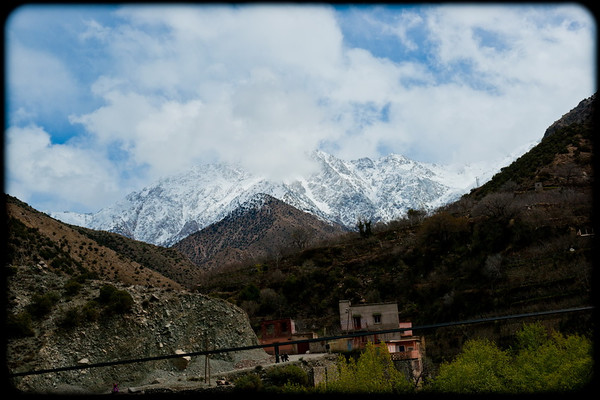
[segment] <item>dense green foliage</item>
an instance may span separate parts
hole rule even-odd
[[[376,346],[369,342],[364,350],[356,361],[352,358],[347,359],[341,355],[338,360],[338,378],[320,385],[315,389],[320,392],[331,393],[366,394],[392,394],[412,392],[413,386],[405,375],[395,368],[386,346]]]
[[[339,355],[337,361],[337,374],[311,388],[306,373],[300,366],[290,364],[265,371],[246,374],[234,381],[238,391],[263,391],[298,394],[342,394],[375,395],[404,394],[418,392],[448,394],[531,394],[576,392],[586,388],[593,380],[593,352],[591,340],[585,336],[574,334],[566,335],[544,327],[540,322],[523,325],[506,348],[502,348],[493,341],[485,338],[467,340],[459,354],[450,361],[445,362],[417,388],[405,374],[395,366],[386,347],[368,342],[365,348],[355,357],[348,355]]]
[[[591,382],[593,363],[591,341],[584,336],[574,335],[564,335],[555,331],[547,332],[540,324],[529,324],[516,334],[516,346],[505,350],[501,349],[494,343],[486,339],[476,339],[468,341],[461,352],[453,361],[442,364],[438,375],[427,385],[427,389],[436,392],[469,393],[526,393],[559,392],[583,389]]]
[[[245,374],[236,379],[234,383],[236,391],[251,392],[257,392],[263,390],[263,385],[262,380],[258,374],[254,373],[248,373],[250,374]]]

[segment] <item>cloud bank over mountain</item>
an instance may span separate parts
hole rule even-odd
[[[243,5],[158,5],[104,6],[67,5],[38,7],[33,5],[16,9],[7,21],[7,175],[7,192],[43,210],[93,212],[158,179],[203,163],[235,162],[254,173],[285,181],[315,171],[316,166],[309,156],[317,148],[343,159],[376,158],[395,153],[423,162],[464,164],[498,159],[541,137],[545,128],[580,101],[595,92],[595,22],[588,11],[576,5],[417,6]]]

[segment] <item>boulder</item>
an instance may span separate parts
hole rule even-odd
[[[175,367],[180,370],[185,370],[188,366],[191,361],[191,357],[189,356],[181,356],[183,357],[179,357],[172,359],[172,362]],[[184,354],[186,353],[182,350],[179,349],[175,351],[175,354]]]

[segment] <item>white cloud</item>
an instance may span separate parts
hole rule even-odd
[[[120,8],[113,20],[87,18],[76,38],[99,60],[78,60],[74,65],[93,65],[95,76],[82,87],[68,61],[50,52],[13,44],[10,54],[12,95],[24,105],[9,117],[18,126],[48,106],[65,116],[84,137],[57,146],[49,138],[57,133],[37,128],[12,128],[8,148],[12,161],[8,182],[25,193],[45,192],[95,209],[103,200],[137,188],[125,185],[152,180],[201,162],[224,161],[237,162],[256,172],[281,178],[311,170],[305,154],[321,146],[345,158],[378,157],[384,149],[429,162],[467,162],[501,157],[542,135],[546,127],[594,91],[594,26],[592,20],[576,7],[551,8],[490,6],[430,7],[398,11],[365,7],[343,15],[326,6],[172,6],[168,7],[136,6]],[[69,106],[84,91],[102,106],[81,110]],[[406,59],[381,55],[396,49],[407,53]],[[366,45],[395,39],[375,52]],[[362,32],[368,33],[359,44],[347,38],[361,36]],[[48,183],[33,189],[36,176]],[[107,195],[90,196],[94,189]],[[47,126],[36,119],[33,126]]]
[[[19,113],[9,115],[10,119],[17,117],[12,123],[18,123],[22,121],[19,116],[25,114],[29,116],[46,117],[55,113],[66,113],[77,100],[79,93],[77,83],[64,62],[54,55],[44,51],[33,50],[16,41],[11,43],[10,57],[7,61],[7,87],[10,103],[21,104]]]
[[[10,150],[6,155],[7,192],[27,201],[40,196],[41,206],[62,206],[66,210],[88,211],[90,209],[99,208],[119,195],[124,195],[115,178],[117,174],[102,156],[88,149],[83,149],[71,144],[52,144],[48,133],[38,126],[31,126],[24,128],[11,128],[6,133],[6,144]]]
[[[95,93],[104,97],[106,105],[92,112],[70,118],[99,137],[102,142],[118,141],[126,147],[136,162],[149,164],[151,177],[173,172],[209,156],[222,160],[235,161],[262,173],[271,172],[281,177],[287,172],[304,171],[307,167],[305,153],[317,148],[324,135],[336,134],[326,121],[319,103],[341,61],[341,32],[337,29],[331,9],[302,7],[290,13],[283,8],[257,7],[238,9],[221,8],[193,9],[175,7],[171,9],[139,8],[126,9],[120,13],[136,23],[130,27],[114,29],[111,50],[116,62],[125,64],[114,68],[118,75],[101,77],[94,86]],[[150,29],[167,30],[164,35],[152,36],[141,31],[142,26],[147,29],[150,24]],[[105,38],[107,30],[96,28]]]

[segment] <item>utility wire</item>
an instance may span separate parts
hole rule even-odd
[[[290,345],[302,343],[319,342],[323,342],[346,338],[351,338],[364,336],[379,335],[389,333],[403,332],[408,330],[415,331],[434,329],[445,327],[461,325],[468,325],[495,321],[534,317],[556,314],[568,313],[593,310],[593,306],[580,307],[556,310],[517,314],[505,316],[483,318],[460,321],[440,323],[404,328],[399,328],[375,331],[365,331],[349,333],[342,335],[273,343],[222,349],[217,349],[186,353],[163,355],[151,357],[122,360],[110,361],[91,364],[71,366],[22,372],[10,373],[8,377],[15,377],[31,375],[36,375],[49,373],[111,366],[135,363],[155,361],[169,359],[231,352],[235,352],[263,348],[276,347],[276,353],[279,345]]]

